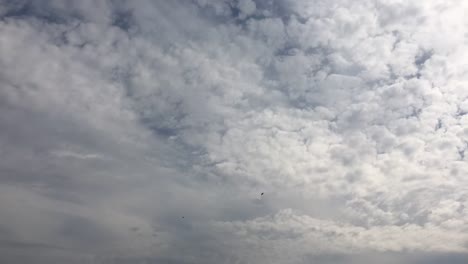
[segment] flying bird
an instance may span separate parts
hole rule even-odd
[[[265,194],[262,192],[261,195],[262,196]]]

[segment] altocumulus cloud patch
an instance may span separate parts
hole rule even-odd
[[[132,1],[0,1],[0,261],[7,263],[384,263],[465,263],[468,259],[468,202],[466,153],[468,146],[468,70],[466,66],[468,22],[464,15],[467,5],[464,0],[414,2],[389,0],[347,1],[255,0]]]

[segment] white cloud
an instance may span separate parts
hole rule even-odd
[[[250,250],[256,259],[249,261],[263,263],[262,251],[269,252],[272,263],[283,263],[289,259],[292,263],[302,263],[299,257],[312,252],[317,255],[330,253],[353,254],[374,250],[378,252],[393,251],[399,252],[404,251],[420,251],[439,252],[464,251],[464,235],[457,233],[449,233],[445,230],[432,226],[422,226],[410,224],[399,226],[386,225],[388,226],[366,228],[350,225],[336,221],[332,221],[317,219],[307,216],[298,214],[293,211],[287,209],[281,211],[276,214],[242,222],[217,223],[218,228],[224,232],[235,234],[233,244],[237,247],[241,247],[246,256]],[[432,239],[436,240],[440,243],[430,243]],[[290,254],[283,255],[284,250]],[[421,236],[427,237],[421,241]]]
[[[218,1],[152,1],[130,2],[110,1],[58,2],[1,4],[0,41],[0,159],[1,214],[0,231],[7,230],[8,246],[45,242],[49,249],[59,245],[98,259],[143,258],[192,263],[251,263],[307,263],[323,255],[347,256],[410,252],[421,254],[468,253],[466,176],[467,122],[466,25],[464,1],[435,1],[416,3],[397,1]],[[19,253],[35,254],[20,246]]]

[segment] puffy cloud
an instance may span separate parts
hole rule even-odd
[[[195,1],[38,1],[0,1],[0,191],[0,249],[3,260],[28,262],[41,251],[41,262],[118,263],[152,262],[197,263],[370,263],[377,262],[420,263],[432,258],[460,263],[467,253],[468,200],[465,156],[468,142],[467,115],[466,33],[465,2],[456,0],[413,3],[398,1],[296,1],[221,1],[199,0]]]
[[[335,220],[331,221],[318,219],[298,214],[290,210],[282,210],[276,214],[243,222],[217,223],[222,232],[233,233],[236,240],[232,242],[235,247],[244,247],[242,252],[254,251],[250,255],[255,258],[249,261],[257,263],[263,263],[262,257],[270,257],[273,263],[283,263],[287,261],[294,263],[303,263],[302,256],[309,254],[325,255],[330,254],[357,254],[369,251],[386,252],[396,252],[422,250],[428,252],[438,252],[463,251],[464,234],[450,233],[438,227],[407,224],[399,226],[389,225],[378,227],[373,226],[366,228],[348,225]],[[421,236],[438,240],[441,243],[435,244],[431,243],[429,239],[421,240]]]

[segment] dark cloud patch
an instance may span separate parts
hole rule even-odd
[[[418,67],[422,68],[426,62],[427,61],[434,55],[433,51],[426,51],[422,50],[416,57],[415,59],[415,63]]]
[[[124,31],[128,32],[136,26],[136,24],[133,12],[130,10],[124,10],[120,11],[118,10],[112,14],[113,18],[112,21],[112,25],[117,27],[123,30]]]
[[[68,14],[63,14],[60,9],[55,9],[53,5],[48,1],[37,1],[22,0],[18,1],[2,1],[3,8],[2,17],[4,19],[12,18],[10,19],[29,19],[33,18],[45,22],[43,23],[61,24],[67,23],[71,21],[84,19],[79,13],[72,12]]]

